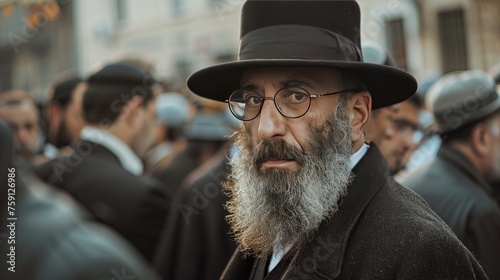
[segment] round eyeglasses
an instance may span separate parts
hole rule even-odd
[[[274,103],[277,109],[284,117],[291,118],[299,118],[305,115],[309,110],[311,103],[311,99],[329,95],[351,92],[359,92],[363,90],[359,89],[347,89],[345,90],[317,95],[312,95],[305,89],[298,87],[286,87],[276,92],[275,97],[262,97],[262,94],[253,89],[243,88],[234,91],[226,101],[232,114],[238,119],[244,121],[250,121],[256,118],[260,113],[265,100],[274,100]]]

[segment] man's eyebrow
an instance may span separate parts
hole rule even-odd
[[[294,79],[288,79],[290,80],[285,80],[281,82],[280,81],[280,86],[284,88],[284,87],[297,86],[312,88],[314,88],[314,86],[309,83],[302,80]]]
[[[242,89],[253,90],[257,90],[257,86],[250,84],[249,85],[245,85],[240,88]]]

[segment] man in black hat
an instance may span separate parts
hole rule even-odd
[[[420,194],[429,204],[432,209],[447,223],[457,236],[477,257],[490,279],[500,279],[500,208],[494,198],[494,192],[490,184],[500,184],[500,97],[493,79],[482,70],[473,70],[445,75],[432,86],[429,93],[428,101],[442,133],[443,144],[439,150],[436,159],[429,164],[421,168],[404,180],[404,184]]]
[[[12,167],[13,144],[11,132],[6,123],[0,120],[0,181],[9,183],[10,194],[15,194],[15,200],[2,199],[0,214],[5,215],[8,210],[15,209],[15,215],[20,218],[12,223],[15,227],[8,227],[16,234],[10,242],[0,242],[0,249],[10,255],[6,263],[0,271],[0,279],[24,280],[43,279],[63,279],[67,280],[88,279],[129,279],[135,278],[155,280],[159,278],[133,248],[114,232],[104,226],[97,224],[85,210],[66,194],[49,186],[45,185],[35,178],[29,169]]]
[[[89,77],[83,100],[83,109],[87,126],[81,131],[81,140],[72,155],[46,163],[37,169],[37,174],[46,181],[69,192],[101,222],[113,228],[127,239],[148,259],[152,258],[159,236],[164,224],[169,200],[162,191],[163,187],[160,182],[143,176],[143,164],[140,157],[144,155],[153,142],[156,117],[155,113],[156,83],[148,73],[129,64],[119,63],[106,66]]]
[[[371,110],[403,101],[415,93],[417,83],[411,75],[392,67],[363,63],[359,35],[360,14],[358,4],[353,1],[247,1],[243,8],[240,47],[237,61],[208,67],[193,74],[188,80],[188,86],[196,94],[219,101],[227,101],[233,114],[246,123],[234,137],[241,154],[231,159],[232,175],[226,187],[230,194],[229,219],[239,247],[223,274],[223,279],[487,279],[473,256],[420,197],[396,183],[390,176],[386,163],[375,145],[365,145],[363,129]]]

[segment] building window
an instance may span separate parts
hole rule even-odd
[[[442,11],[438,13],[438,22],[441,51],[443,73],[446,73],[459,70],[464,70],[468,69],[467,60],[467,53],[465,33],[464,12],[462,8],[452,10]]]
[[[403,20],[401,19],[394,19],[387,22],[387,28],[388,50],[392,57],[396,67],[407,70],[406,48],[405,39]]]
[[[126,1],[124,0],[115,0],[116,12],[116,17],[118,22],[124,22],[126,18],[126,9],[125,4],[126,6]]]
[[[172,0],[173,10],[172,8],[174,16],[178,17],[182,16],[184,12],[183,1],[184,0]]]

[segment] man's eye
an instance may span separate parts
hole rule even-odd
[[[261,102],[262,99],[259,96],[255,95],[249,95],[244,97],[246,107],[247,106],[259,106]]]
[[[306,101],[308,97],[307,93],[302,92],[293,90],[287,90],[285,93],[284,100],[289,103],[300,103]]]

